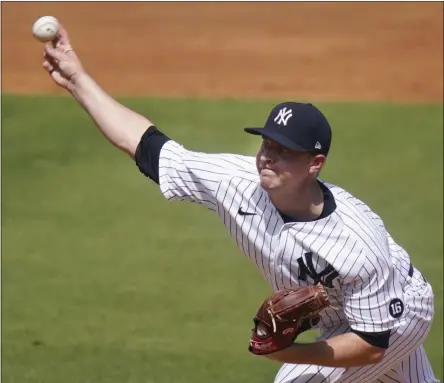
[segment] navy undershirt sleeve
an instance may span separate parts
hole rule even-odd
[[[159,159],[161,150],[164,144],[170,139],[156,128],[155,126],[150,126],[142,136],[135,153],[135,161],[141,173],[148,177],[159,185]]]
[[[389,339],[391,334],[391,330],[386,331],[382,332],[370,333],[353,330],[351,331],[356,334],[368,343],[374,346],[386,349],[389,347]]]

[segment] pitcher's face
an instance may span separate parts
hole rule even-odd
[[[311,177],[316,176],[325,159],[324,155],[315,155],[309,152],[296,151],[289,149],[270,139],[264,138],[256,157],[256,164],[260,179],[260,184],[265,191],[270,191],[280,189],[297,190],[305,181]]]

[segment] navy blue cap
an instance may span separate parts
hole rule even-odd
[[[309,151],[314,153],[327,155],[330,149],[332,133],[331,128],[326,118],[316,107],[311,104],[291,102],[285,102],[277,105],[273,108],[266,122],[264,127],[250,127],[243,129],[248,133],[265,137],[273,140],[290,149],[297,151]]]

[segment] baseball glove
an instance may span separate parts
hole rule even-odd
[[[322,285],[316,285],[293,289],[288,289],[277,291],[264,301],[253,320],[255,325],[249,345],[249,351],[257,355],[263,355],[287,348],[291,345],[300,333],[308,330],[319,322],[320,317],[319,315],[322,310],[329,306],[328,297]]]

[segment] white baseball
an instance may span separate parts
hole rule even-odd
[[[54,40],[58,32],[60,27],[60,23],[55,17],[49,16],[43,16],[34,22],[32,29],[33,36],[42,42],[46,42]]]

